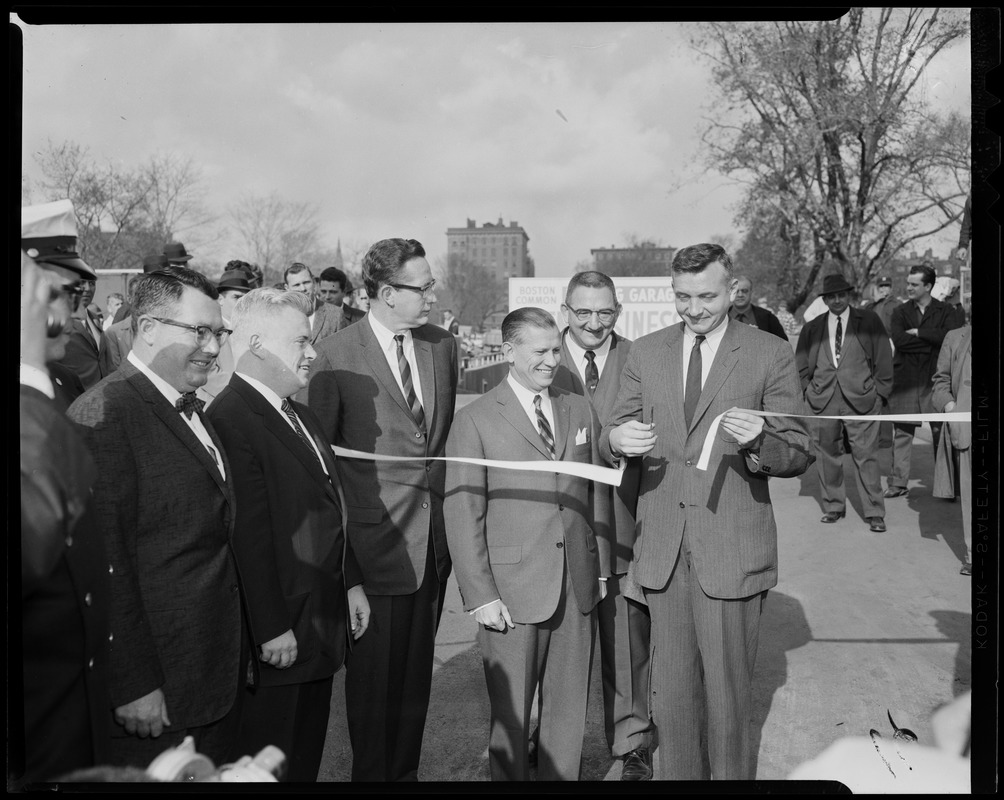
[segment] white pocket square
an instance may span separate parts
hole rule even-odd
[[[589,439],[588,434],[588,429],[583,428],[578,430],[576,434],[575,441],[575,445],[582,445],[588,443]]]

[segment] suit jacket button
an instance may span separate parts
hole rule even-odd
[[[92,594],[89,592],[87,592],[84,597],[84,601],[85,605],[89,607],[90,606],[92,605]]]
[[[415,438],[422,438],[422,433],[421,431],[417,431],[415,434]]]
[[[108,637],[108,641],[111,642],[114,640],[114,636],[113,633],[110,633]]]
[[[428,508],[428,504],[427,502],[423,502],[422,504],[422,508],[424,509]]]
[[[686,505],[685,503],[681,501],[678,506],[682,509],[683,509],[687,506]]]
[[[563,548],[563,542],[557,542],[555,546],[559,549]]]
[[[94,666],[94,657],[90,658],[87,665],[89,670],[92,670]]]
[[[114,572],[114,570],[113,565],[109,564],[109,566],[108,570],[109,574],[113,574]]]
[[[558,509],[559,507],[559,511],[563,511],[565,507],[561,504],[559,504]]]
[[[692,466],[692,462],[691,460],[687,460],[685,465],[689,467]]]

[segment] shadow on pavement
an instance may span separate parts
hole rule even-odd
[[[930,616],[936,621],[938,631],[946,638],[958,644],[955,661],[952,685],[953,696],[957,696],[972,688],[972,614],[950,610],[934,610],[929,612]]]

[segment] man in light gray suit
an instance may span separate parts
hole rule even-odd
[[[644,589],[652,620],[652,710],[659,733],[659,778],[677,780],[705,779],[750,780],[756,776],[751,743],[752,680],[765,592],[777,583],[777,540],[767,478],[799,475],[811,464],[808,435],[799,420],[783,417],[766,419],[749,411],[805,414],[792,347],[776,337],[727,318],[737,288],[730,256],[717,244],[699,244],[678,250],[672,266],[677,309],[684,321],[635,341],[623,373],[615,410],[601,437],[600,450],[604,458],[643,457],[632,576]],[[716,416],[724,413],[706,471],[697,468],[704,441]]]
[[[607,518],[597,521],[596,534],[612,570],[607,585],[607,595],[597,606],[606,738],[613,755],[624,760],[620,779],[631,781],[652,779],[652,752],[654,727],[649,712],[650,617],[646,606],[625,597],[624,586],[635,540],[635,520],[640,472],[640,459],[631,459],[618,488],[596,484],[593,490],[607,494]],[[561,361],[556,371],[553,386],[587,397],[603,425],[608,421],[614,409],[622,371],[628,359],[632,342],[613,331],[621,310],[613,280],[599,271],[576,273],[570,281],[562,308],[567,324],[562,337]]]

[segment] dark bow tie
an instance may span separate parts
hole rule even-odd
[[[196,392],[188,392],[181,395],[176,401],[175,408],[189,419],[191,419],[193,413],[201,412],[204,406],[204,402],[196,396]]]

